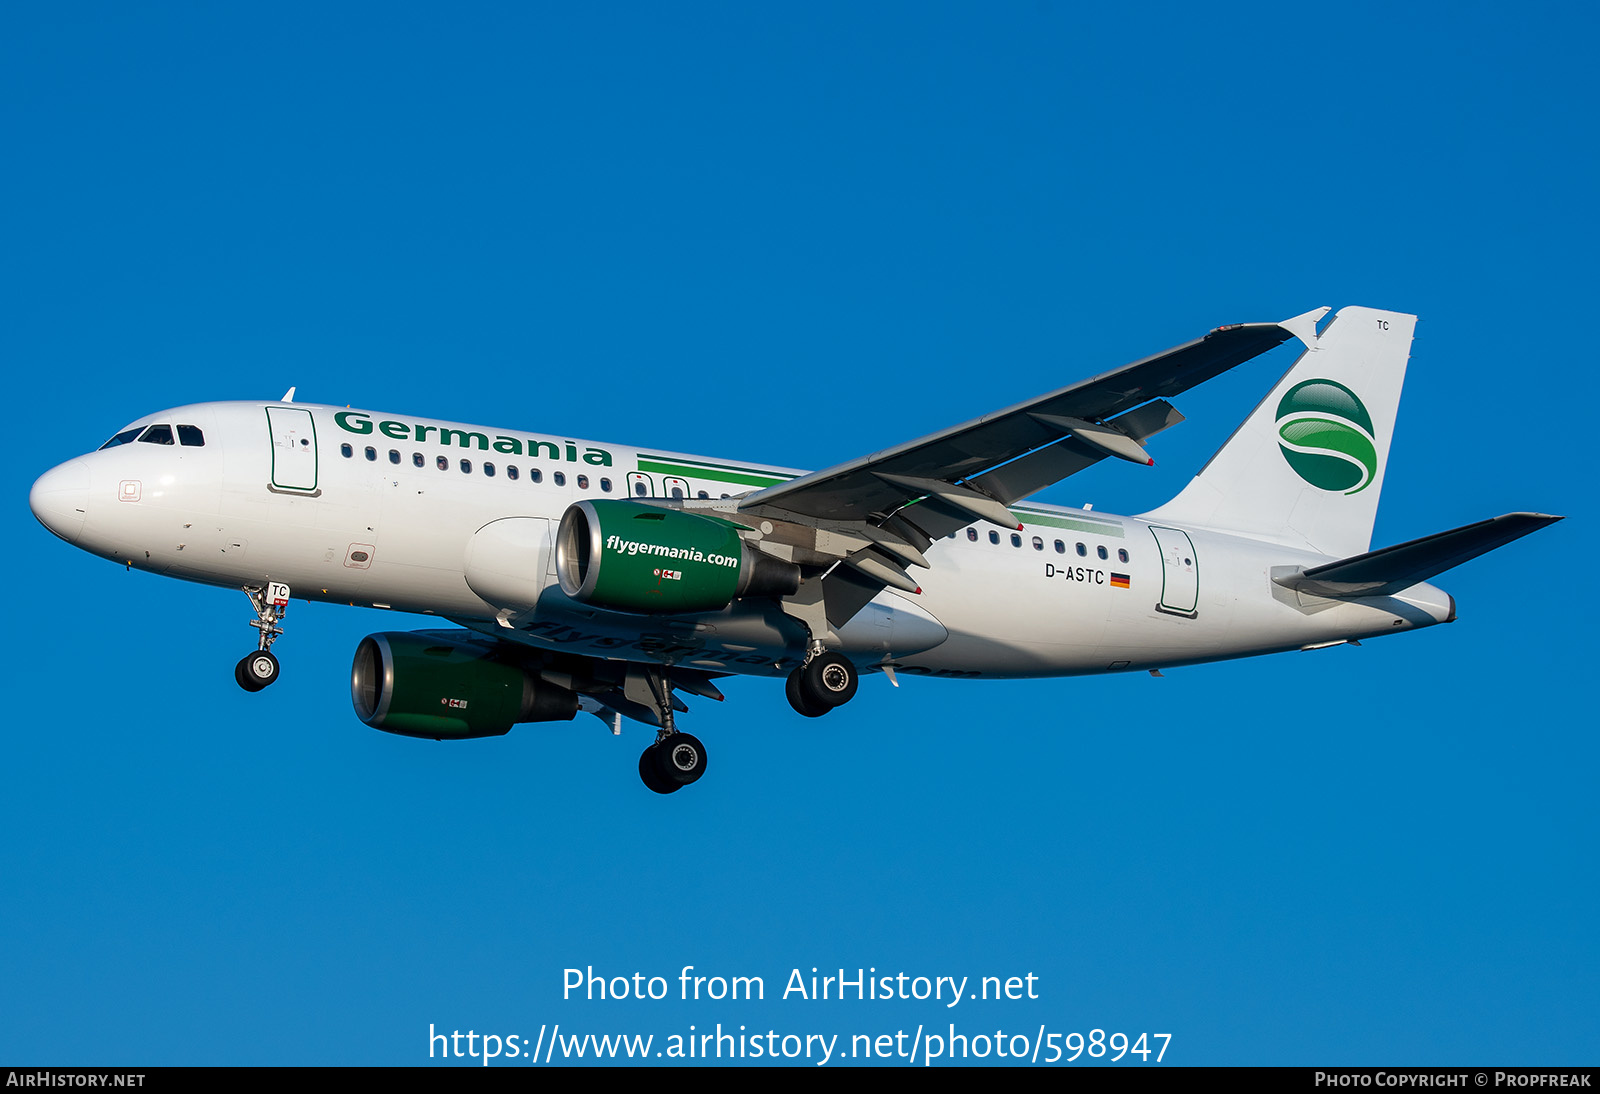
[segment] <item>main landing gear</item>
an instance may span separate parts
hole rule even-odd
[[[658,735],[657,741],[642,752],[639,762],[639,775],[649,789],[659,794],[669,794],[697,780],[703,775],[706,765],[706,754],[703,744],[691,734],[672,732]]]
[[[850,701],[856,693],[859,681],[859,675],[854,665],[842,655],[832,652],[817,652],[789,675],[786,686],[786,693],[791,706],[799,713],[807,717],[819,717]]]
[[[676,731],[670,683],[662,669],[652,667],[645,672],[649,704],[659,719],[657,739],[639,757],[639,774],[645,785],[656,794],[670,794],[698,780],[704,773],[707,761],[705,747],[696,737]],[[859,675],[855,665],[839,653],[823,651],[819,646],[804,663],[789,675],[786,694],[795,710],[808,717],[818,717],[850,701],[858,689]],[[638,691],[633,691],[636,702],[646,698]]]
[[[660,722],[656,741],[644,750],[639,759],[639,772],[641,779],[648,788],[657,794],[670,794],[698,780],[705,772],[707,760],[705,746],[694,736],[676,731],[670,685],[661,669],[651,669],[648,673],[648,684]]]
[[[258,617],[249,624],[259,630],[258,650],[241,659],[235,666],[235,678],[240,687],[249,692],[259,691],[278,680],[280,669],[278,660],[270,651],[271,644],[284,633],[278,623],[286,612],[290,591],[287,584],[272,582],[265,589],[245,586],[242,591],[249,597]]]

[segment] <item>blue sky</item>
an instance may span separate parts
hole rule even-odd
[[[576,11],[547,5],[11,6],[0,19],[3,235],[1,352],[15,398],[6,518],[15,555],[4,642],[11,706],[0,811],[0,1060],[35,1063],[427,1063],[427,1031],[687,1033],[689,1025],[845,1035],[930,1029],[1170,1032],[1175,1063],[1593,1063],[1597,1044],[1595,724],[1585,679],[1595,648],[1584,603],[1565,596],[1594,502],[1582,333],[1594,299],[1594,16],[1574,5],[1230,6],[1155,5],[1119,12],[1030,5],[617,6]],[[825,466],[968,418],[1236,322],[1280,319],[1322,304],[1385,307],[1421,315],[1375,539],[1389,544],[1514,509],[1568,514],[1569,520],[1447,576],[1460,622],[1391,641],[1137,676],[997,684],[868,679],[849,708],[810,723],[768,681],[732,681],[727,704],[690,703],[712,765],[694,791],[660,800],[637,783],[638,727],[613,740],[589,717],[456,746],[386,737],[350,712],[346,668],[361,636],[409,622],[372,611],[294,605],[277,686],[246,696],[230,671],[252,640],[244,597],[120,570],[54,540],[25,508],[31,480],[146,411],[206,399],[300,398],[801,467]],[[1156,439],[1152,472],[1109,460],[1042,498],[1137,513],[1174,495],[1288,364],[1274,355],[1179,399],[1188,423]],[[1039,999],[965,1005],[779,1000],[792,968],[973,977],[1037,975]],[[563,1002],[562,969],[591,966],[609,975],[762,975],[763,1003]]]

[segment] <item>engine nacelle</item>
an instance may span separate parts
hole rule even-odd
[[[490,641],[426,632],[389,632],[366,636],[358,646],[352,668],[352,700],[358,717],[369,726],[399,735],[436,739],[460,739],[502,735],[518,722],[572,720],[578,709],[577,694],[547,683],[507,658]]]
[[[572,504],[564,514],[556,539],[556,567],[562,590],[573,599],[605,609],[639,613],[683,613],[720,611],[738,597],[785,596],[798,591],[800,569],[748,547],[738,534],[738,526],[716,518],[622,500],[584,501]]]

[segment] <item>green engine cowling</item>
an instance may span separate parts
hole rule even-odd
[[[579,709],[576,694],[543,681],[503,655],[493,642],[462,634],[389,632],[366,636],[358,646],[352,668],[352,700],[358,717],[371,727],[401,735],[434,739],[462,739],[502,735],[518,722],[571,720]]]
[[[738,597],[789,596],[798,590],[799,568],[749,548],[738,534],[738,526],[716,518],[622,500],[582,501],[572,504],[563,515],[556,542],[556,565],[562,591],[575,600],[610,610],[651,614],[720,611]]]

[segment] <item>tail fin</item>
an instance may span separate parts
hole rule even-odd
[[[1361,554],[1369,548],[1416,316],[1352,306],[1340,310],[1319,336],[1307,326],[1302,336],[1309,348],[1178,497],[1145,517],[1159,522],[1210,527],[1319,551],[1339,558]]]

